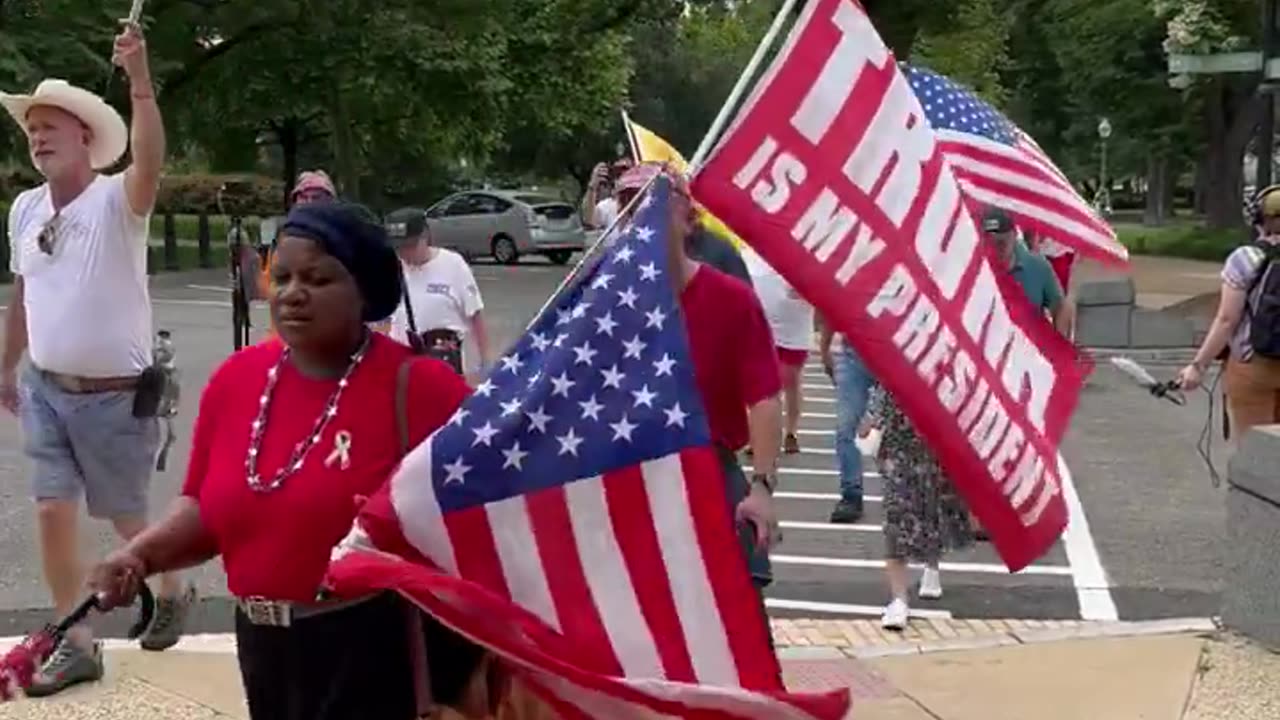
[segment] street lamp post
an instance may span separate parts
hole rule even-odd
[[[1095,199],[1095,205],[1101,214],[1109,215],[1111,211],[1109,193],[1109,184],[1107,174],[1107,160],[1108,140],[1112,133],[1112,127],[1108,119],[1104,117],[1100,121],[1097,128],[1098,135],[1100,139],[1100,177],[1098,193]]]

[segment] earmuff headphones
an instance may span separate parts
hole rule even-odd
[[[1260,227],[1264,223],[1263,208],[1266,198],[1271,194],[1280,190],[1280,184],[1274,184],[1260,190],[1255,194],[1251,203],[1251,213],[1250,211],[1251,224],[1256,227]]]

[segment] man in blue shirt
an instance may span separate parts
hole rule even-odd
[[[1029,301],[1050,319],[1059,332],[1067,332],[1069,318],[1063,292],[1056,275],[1048,261],[1042,256],[1029,250],[1019,237],[1011,217],[1003,209],[992,206],[985,209],[982,218],[982,231],[995,250],[996,257],[1003,261],[1003,265],[1019,284]],[[970,513],[970,519],[977,539],[982,540],[990,539],[975,516]]]
[[[1005,267],[1022,288],[1029,301],[1048,316],[1059,331],[1064,331],[1068,320],[1063,292],[1051,265],[1044,257],[1030,251],[1019,239],[1012,219],[1002,208],[988,207],[983,214],[982,227],[988,241],[992,243],[998,257],[1006,263]]]

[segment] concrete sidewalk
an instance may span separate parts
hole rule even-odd
[[[1136,255],[1131,257],[1128,269],[1118,270],[1091,260],[1082,260],[1077,271],[1081,282],[1116,279],[1126,276],[1132,277],[1139,307],[1154,309],[1178,308],[1181,314],[1194,314],[1213,313],[1221,283],[1222,263],[1176,258]]]
[[[1260,720],[1280,717],[1280,657],[1218,632],[1158,633],[1162,626],[1120,623],[1090,628],[1068,628],[1026,636],[1023,643],[1005,633],[950,639],[951,649],[936,642],[926,646],[918,642],[875,643],[876,652],[838,643],[781,646],[788,686],[798,691],[850,686],[854,697],[853,720]],[[0,719],[31,720],[146,718],[150,720],[202,720],[208,718],[246,718],[235,659],[226,643],[194,641],[161,655],[112,646],[108,676],[102,684],[76,689],[54,699],[0,704]],[[815,638],[842,634],[831,629],[848,623],[808,621]]]

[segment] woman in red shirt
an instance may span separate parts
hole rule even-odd
[[[469,392],[463,380],[442,362],[422,357],[365,325],[388,317],[397,308],[402,290],[398,260],[380,224],[348,204],[297,205],[285,220],[272,269],[274,290],[269,302],[278,337],[232,355],[214,372],[202,395],[184,491],[168,516],[109,557],[93,574],[94,585],[111,604],[128,603],[146,576],[222,557],[230,592],[235,598],[238,653],[251,716],[254,720],[410,719],[419,715],[410,639],[414,611],[396,596],[384,595],[339,602],[316,600],[332,549],[350,529],[361,499],[385,483],[403,454],[396,407],[401,378],[408,378],[405,394],[410,445],[415,445],[448,420]]]

